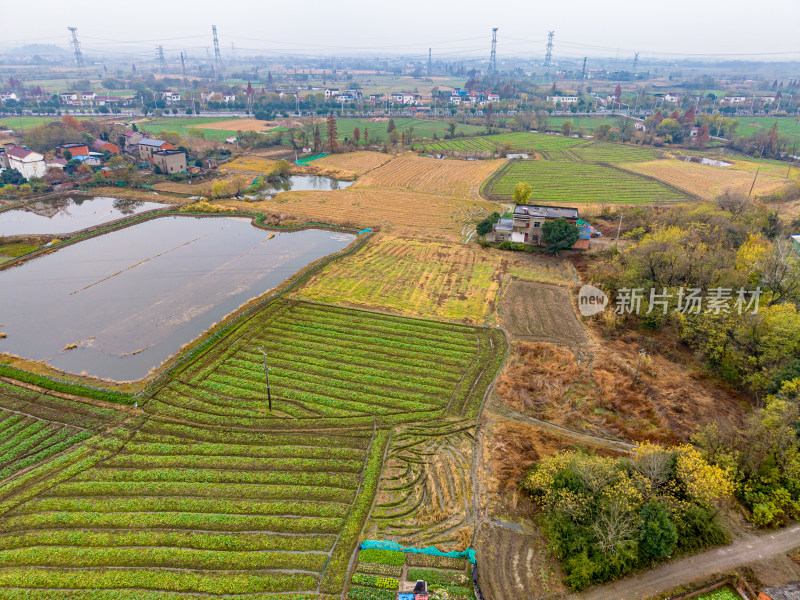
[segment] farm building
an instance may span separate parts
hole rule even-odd
[[[174,146],[169,142],[162,140],[147,138],[142,138],[138,143],[139,154],[142,159],[151,160],[154,152],[174,149]]]
[[[13,144],[7,144],[0,153],[0,165],[7,169],[12,169],[16,170],[24,177],[29,180],[35,177],[43,177],[46,172],[46,167],[43,155]]]
[[[800,252],[800,235],[792,235],[791,237],[793,244],[794,249]]]
[[[564,217],[569,222],[577,225],[578,217],[578,210],[574,208],[536,205],[523,205],[519,204],[514,207],[512,218],[500,219],[494,226],[493,231],[486,235],[487,241],[508,241],[536,245],[541,244],[541,227],[545,222]]]
[[[168,174],[178,173],[187,170],[186,154],[182,151],[178,150],[163,150],[152,153],[153,164],[160,169],[163,173]]]
[[[123,144],[123,150],[130,152],[138,151],[138,145],[141,140],[145,137],[141,132],[137,131],[127,131],[122,134]]]
[[[793,582],[783,586],[767,588],[761,591],[757,599],[758,600],[800,600],[800,582]]]

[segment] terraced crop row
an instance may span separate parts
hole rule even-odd
[[[425,145],[425,150],[433,152],[493,152],[503,148],[505,144],[510,144],[512,152],[532,153],[537,151],[558,150],[587,144],[586,140],[543,134],[524,132],[518,132],[470,138],[461,138],[446,140]]]
[[[510,201],[516,184],[522,180],[532,186],[531,203],[636,203],[677,202],[689,200],[688,196],[655,180],[636,176],[632,173],[598,164],[552,161],[521,160],[513,162],[485,183],[484,190],[487,196],[498,201]]]
[[[43,420],[24,414],[0,408],[0,480],[5,479],[22,470],[40,463],[66,450],[75,444],[92,437],[92,432],[79,428]]]
[[[237,332],[230,344],[222,344],[202,357],[166,387],[159,391],[146,407],[148,412],[210,425],[261,426],[291,426],[293,421],[309,422],[313,419],[366,419],[369,424],[374,415],[395,420],[413,419],[447,409],[463,410],[476,379],[482,372],[490,332],[465,326],[418,320],[281,299],[266,309],[263,316]],[[262,348],[267,354],[273,412],[268,411]]]
[[[115,589],[136,589],[142,592],[264,593],[269,592],[317,592],[326,568],[342,542],[342,530],[359,529],[365,515],[356,515],[357,523],[349,526],[360,491],[364,489],[365,466],[371,463],[375,486],[387,435],[374,445],[372,430],[322,436],[308,433],[266,435],[261,432],[229,431],[161,421],[144,416],[138,419],[133,433],[112,437],[102,461],[91,463],[5,510],[0,522],[0,587],[103,590],[101,597]]]

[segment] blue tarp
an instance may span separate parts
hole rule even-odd
[[[470,563],[475,564],[476,560],[475,555],[475,551],[471,548],[464,551],[442,552],[434,547],[422,548],[418,548],[402,546],[393,541],[378,541],[364,540],[359,547],[362,549],[377,549],[398,551],[408,553],[422,554],[467,559]]]
[[[366,228],[359,231],[358,234],[359,235],[370,232],[372,232],[372,229],[370,228]]]

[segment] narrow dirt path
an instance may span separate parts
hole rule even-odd
[[[493,402],[486,407],[489,412],[515,422],[527,424],[577,441],[591,446],[602,447],[623,452],[627,452],[634,447],[634,444],[623,441],[600,437],[580,432],[529,416],[514,410],[497,402]]]
[[[800,545],[800,523],[781,531],[741,539],[728,546],[714,549],[666,564],[638,575],[613,582],[607,585],[592,588],[578,595],[569,595],[568,600],[642,600],[685,584],[706,579],[713,574],[726,572],[749,563],[766,560],[778,555],[787,553]]]

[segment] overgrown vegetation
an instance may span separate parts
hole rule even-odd
[[[726,471],[705,461],[697,450],[689,446],[667,448],[646,444],[635,448],[628,457],[616,459],[567,451],[555,454],[537,463],[522,480],[521,485],[543,509],[541,523],[551,551],[561,559],[566,574],[565,583],[573,589],[580,590],[591,584],[619,577],[635,569],[665,558],[677,551],[696,549],[727,542],[728,536],[715,519],[715,504],[732,492],[733,483]]]

